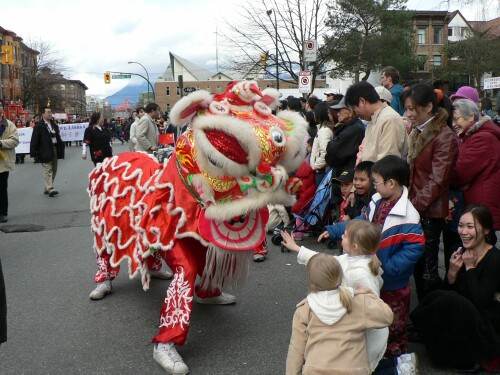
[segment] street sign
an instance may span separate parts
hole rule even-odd
[[[317,59],[317,41],[315,40],[307,40],[304,42],[303,51],[303,56],[304,62],[315,62]]]
[[[183,89],[184,93],[190,93],[196,91],[196,88],[194,87],[186,87]]]
[[[492,89],[500,88],[500,77],[492,77],[490,78],[485,78],[484,81],[484,85],[483,89],[485,90]]]
[[[129,79],[131,78],[131,74],[119,74],[115,75],[112,75],[112,79]]]
[[[300,71],[299,74],[299,92],[302,93],[311,93],[312,91],[312,72],[310,71]]]

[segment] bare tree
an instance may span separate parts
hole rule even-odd
[[[312,70],[312,81],[313,85],[318,75],[324,74],[324,66],[327,61],[322,48],[319,49],[318,57],[316,63],[308,63],[303,60],[303,45],[306,40],[314,39],[321,42],[327,30],[325,24],[327,12],[327,0],[290,0],[248,1],[241,6],[238,19],[225,20],[227,31],[222,33],[223,45],[228,52],[224,58],[222,65],[224,68],[242,73],[246,73],[257,68],[263,73],[276,78],[276,63],[280,75],[290,77],[282,80],[289,82],[298,82],[298,74],[300,70]],[[342,30],[345,25],[340,23],[337,30]],[[336,49],[332,44],[329,48],[330,53]],[[265,64],[262,64],[262,55],[266,55]],[[276,57],[276,43],[278,52]]]
[[[50,101],[52,106],[60,105],[63,99],[61,92],[56,85],[60,85],[63,81],[62,72],[66,70],[61,54],[48,42],[29,38],[26,44],[31,50],[39,52],[37,58],[29,62],[27,66],[23,66],[22,79],[22,101],[24,107],[31,107],[34,111],[38,111],[41,107],[46,105]]]

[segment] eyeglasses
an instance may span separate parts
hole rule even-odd
[[[374,181],[373,180],[373,185],[376,187],[381,184],[384,184],[388,181],[386,180],[380,182]]]

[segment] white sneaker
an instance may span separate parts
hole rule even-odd
[[[201,298],[197,296],[196,295],[195,301],[198,303],[202,304],[221,305],[233,304],[236,303],[237,299],[235,296],[229,294],[223,293],[219,296],[212,297],[206,298]]]
[[[262,254],[254,254],[253,257],[253,261],[256,262],[262,262],[266,260],[266,256]]]
[[[397,371],[398,375],[416,375],[417,373],[416,369],[412,363],[408,362],[404,362],[397,365]]]
[[[190,373],[188,368],[176,350],[174,344],[170,342],[171,343],[159,343],[154,346],[153,357],[156,362],[169,373],[175,375],[184,375]]]
[[[173,273],[170,271],[163,269],[159,269],[161,270],[150,270],[149,272],[151,276],[151,277],[161,279],[167,280],[165,279],[170,279],[173,277]]]
[[[103,298],[108,294],[112,293],[113,289],[112,288],[111,281],[109,280],[105,280],[104,282],[98,283],[95,289],[90,293],[89,298],[92,300],[99,300]]]

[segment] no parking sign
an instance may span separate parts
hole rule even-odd
[[[315,62],[317,59],[317,41],[315,40],[307,40],[304,42],[303,51],[303,56],[304,62]]]
[[[310,71],[300,71],[299,74],[299,92],[302,93],[308,93],[312,92],[311,87],[312,89],[312,72]]]

